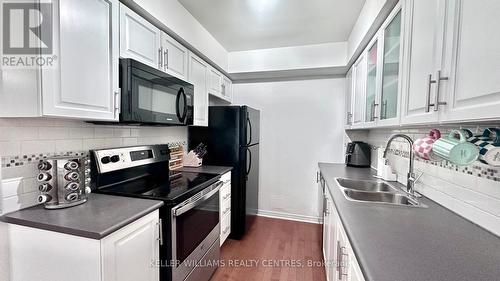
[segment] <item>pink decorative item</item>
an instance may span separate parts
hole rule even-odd
[[[427,160],[431,160],[436,161],[440,159],[439,157],[435,155],[432,151],[432,147],[434,143],[437,139],[441,138],[441,134],[439,130],[435,129],[432,129],[429,134],[429,135],[423,138],[420,138],[415,141],[413,145],[413,149],[416,155],[421,158]]]

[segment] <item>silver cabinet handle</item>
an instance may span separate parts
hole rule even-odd
[[[163,59],[162,54],[162,48],[161,46],[158,50],[158,68],[161,69],[162,69],[162,66],[163,62],[162,64]]]
[[[115,101],[114,110],[115,118],[119,118],[119,114],[121,113],[121,88],[118,89],[118,90],[114,92],[114,103]]]
[[[342,262],[339,269],[339,279],[342,280],[342,276],[347,276],[348,274],[349,273],[344,273],[344,268],[348,268],[349,267],[345,264],[344,263],[344,255],[347,259],[346,258],[346,262],[348,262],[348,253],[343,250],[347,248],[345,246],[341,246],[340,249],[340,258]]]
[[[431,85],[437,81],[433,80],[432,79],[432,74],[429,74],[428,79],[428,88],[426,100],[425,110],[426,114],[428,112],[430,112],[430,107],[435,105],[430,102],[431,98]]]
[[[158,239],[161,247],[163,244],[163,234],[162,219],[159,219],[158,225],[159,227],[159,237]]]
[[[341,280],[342,278],[342,273],[341,275],[342,269],[342,261],[341,248],[340,241],[337,241],[337,266],[338,276],[338,280]]]
[[[165,49],[164,54],[163,52],[164,68],[167,69],[169,68],[168,49]]]
[[[351,112],[347,112],[347,125],[352,125],[352,114]]]
[[[440,105],[445,105],[448,103],[444,102],[440,102],[439,100],[440,94],[440,82],[442,81],[446,81],[450,78],[446,77],[442,77],[441,74],[441,70],[437,71],[436,88],[436,92],[434,106],[434,111],[438,111]]]

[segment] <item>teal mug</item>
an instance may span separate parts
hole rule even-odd
[[[467,141],[468,133],[464,130],[452,130],[448,136],[438,139],[433,145],[433,153],[442,158],[458,165],[463,166],[468,165],[472,163],[479,158],[479,150],[477,146]]]
[[[482,135],[469,138],[469,142],[471,142],[476,145],[479,149],[479,159],[484,162],[492,166],[496,166],[496,167],[500,166],[500,129],[496,128],[488,128],[484,130]]]

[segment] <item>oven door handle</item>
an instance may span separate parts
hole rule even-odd
[[[178,208],[173,210],[173,215],[176,217],[181,215],[201,204],[208,199],[218,192],[223,183],[224,182],[220,181],[216,183],[216,187],[212,190],[195,201],[189,203]]]

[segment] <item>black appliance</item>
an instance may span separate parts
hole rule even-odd
[[[355,141],[347,144],[346,154],[345,158],[345,162],[347,166],[358,167],[370,167],[371,161],[371,151],[370,146],[366,143],[359,141]]]
[[[121,100],[120,122],[127,124],[146,124],[169,125],[193,125],[194,86],[191,84],[159,70],[139,62],[132,59],[120,59],[120,78]]]
[[[260,111],[246,106],[210,106],[209,111],[209,122],[208,127],[188,127],[188,145],[191,150],[200,143],[204,143],[207,147],[207,153],[203,160],[203,164],[229,166],[233,167],[231,194],[231,231],[230,238],[241,239],[248,229],[252,225],[258,210],[259,170],[259,149]]]
[[[113,195],[162,200],[165,205],[160,208],[160,261],[152,261],[154,265],[159,266],[160,280],[165,281],[208,281],[216,269],[220,255],[219,240],[220,233],[219,210],[219,188],[223,185],[219,175],[201,173],[168,171],[168,165],[170,152],[167,145],[152,145],[98,150],[91,151],[91,166],[92,186],[93,192]]]

